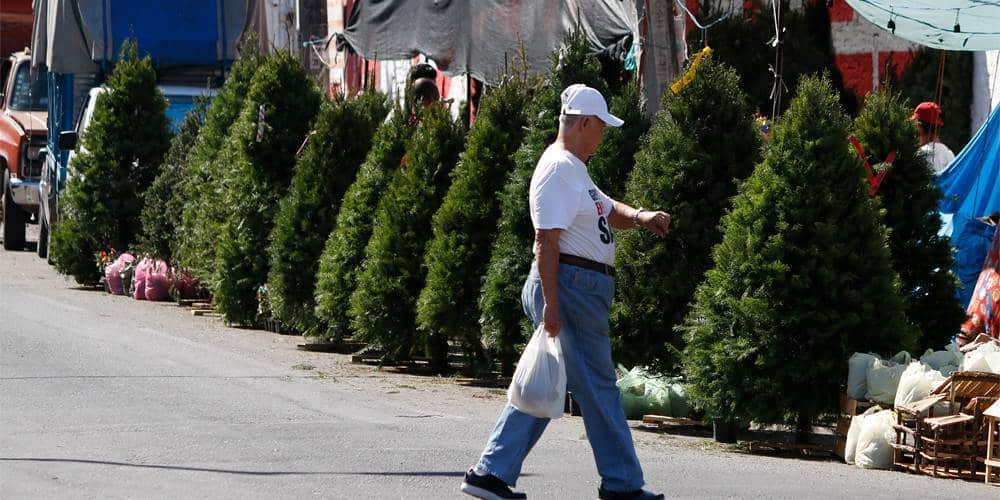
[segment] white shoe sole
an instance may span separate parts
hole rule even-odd
[[[501,497],[487,490],[462,482],[461,491],[473,497],[485,500],[506,500]]]

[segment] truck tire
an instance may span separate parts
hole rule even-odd
[[[4,239],[3,246],[5,250],[22,251],[25,246],[25,236],[26,224],[24,211],[14,203],[10,192],[5,185],[3,200],[3,235]]]
[[[52,229],[46,225],[46,254],[46,261],[50,266],[54,266],[54,262],[51,251],[52,245]]]
[[[37,247],[37,255],[41,258],[47,258],[48,252],[49,234],[48,236],[49,230],[46,223],[43,219],[39,221],[39,233]]]

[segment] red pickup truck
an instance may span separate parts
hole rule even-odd
[[[3,247],[7,250],[23,250],[25,246],[25,225],[33,219],[37,221],[39,205],[39,193],[38,186],[44,160],[43,150],[46,146],[48,93],[47,88],[47,74],[43,68],[32,71],[30,53],[27,49],[15,53],[3,62],[2,80],[0,90],[0,169],[3,175],[2,196]]]

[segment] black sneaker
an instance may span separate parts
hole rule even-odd
[[[602,485],[598,491],[598,496],[600,500],[665,500],[665,495],[661,494],[655,494],[641,489],[630,492],[616,492],[605,490]]]
[[[513,492],[502,480],[492,475],[480,476],[471,469],[465,475],[464,481],[461,487],[461,491],[471,496],[486,500],[523,499],[527,498],[526,494]]]

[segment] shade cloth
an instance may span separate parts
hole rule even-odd
[[[994,0],[845,0],[855,11],[874,24],[895,35],[926,46],[948,50],[982,51],[1000,48],[1000,1]]]
[[[387,60],[406,59],[422,53],[436,62],[439,69],[451,75],[467,73],[480,80],[494,85],[507,66],[513,67],[523,45],[529,71],[540,72],[548,67],[550,52],[561,44],[566,35],[578,22],[594,51],[606,51],[623,61],[638,30],[638,13],[642,0],[563,0],[541,1],[515,0],[359,0],[355,4],[343,36],[338,41],[341,48],[347,46],[367,59]]]

